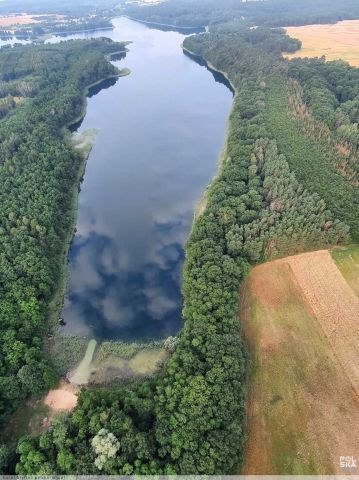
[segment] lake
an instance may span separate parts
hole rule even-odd
[[[120,68],[128,67],[132,74],[120,78],[88,99],[87,113],[78,131],[97,129],[97,135],[88,160],[79,198],[77,229],[69,254],[69,277],[62,316],[66,322],[65,332],[98,339],[147,340],[175,335],[181,327],[181,279],[184,256],[184,245],[189,235],[196,205],[216,171],[218,159],[225,138],[227,121],[233,98],[232,92],[221,82],[222,76],[215,75],[183,53],[181,46],[185,35],[172,31],[162,31],[122,17],[113,20],[115,30],[72,35],[65,38],[83,38],[105,36],[119,41],[132,40],[126,58],[114,63]]]

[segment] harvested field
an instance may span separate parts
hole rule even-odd
[[[19,15],[0,16],[0,27],[8,27],[16,25],[26,25],[36,23],[40,20],[34,18],[34,16],[26,14],[22,14],[20,15]]]
[[[248,397],[248,439],[245,450],[242,474],[336,474],[359,473],[359,469],[343,470],[340,466],[340,455],[359,457],[359,404],[358,389],[359,339],[358,335],[359,313],[359,300],[337,268],[328,251],[319,251],[267,263],[253,269],[242,289],[240,317],[251,358],[251,366]]]
[[[292,257],[286,259],[291,268],[308,303],[329,341],[336,356],[343,368],[343,372],[348,378],[357,394],[359,395],[359,299],[348,284],[334,262],[329,252],[326,250]]]
[[[342,59],[354,66],[359,66],[359,20],[347,20],[332,24],[327,24],[309,25],[298,27],[285,27],[288,35],[294,38],[299,38],[302,42],[302,49],[292,54],[288,54],[286,58],[305,57],[320,57],[325,55],[328,60],[333,60]]]

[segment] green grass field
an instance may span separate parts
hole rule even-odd
[[[331,251],[331,254],[334,260],[342,274],[355,293],[359,296],[359,245],[352,245],[347,247],[339,247]]]
[[[100,384],[103,383],[110,383],[126,378],[130,378],[138,376],[144,376],[153,374],[158,368],[158,362],[162,361],[169,355],[164,348],[155,347],[138,350],[130,356],[116,354],[112,353],[96,356],[92,365],[93,374],[91,376],[91,382]],[[124,346],[122,349],[126,353]]]

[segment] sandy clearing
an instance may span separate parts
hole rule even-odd
[[[334,352],[342,366],[344,374],[348,376],[353,387],[359,396],[359,299],[347,283],[327,250],[323,250],[290,257],[282,261],[288,263],[292,269],[306,300],[329,340]]]
[[[54,390],[50,390],[44,399],[44,404],[50,407],[52,416],[59,411],[72,411],[75,407],[77,403],[77,389],[73,386],[62,381],[58,388]]]
[[[347,20],[332,24],[321,24],[309,25],[298,27],[284,27],[288,35],[294,38],[299,38],[302,42],[302,49],[292,54],[288,54],[286,58],[307,57],[318,57],[325,55],[328,60],[344,59],[354,66],[359,66],[359,20]]]
[[[300,255],[267,263],[254,268],[241,289],[240,302],[240,319],[251,360],[247,407],[247,428],[248,440],[245,446],[242,474],[338,474],[359,473],[359,469],[348,471],[340,468],[340,456],[349,454],[359,459],[359,399],[336,351],[338,344],[333,345],[316,316],[318,305],[322,306],[320,313],[333,312],[333,306],[345,315],[353,311],[347,300],[338,304],[335,300],[326,301],[325,294],[336,298],[338,294],[351,297],[353,293],[333,263],[328,251]],[[315,283],[310,283],[310,288],[316,288],[318,292],[313,301],[303,290],[312,274],[316,277]]]

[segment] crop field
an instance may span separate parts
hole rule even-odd
[[[288,35],[294,38],[299,38],[302,42],[302,49],[292,54],[288,54],[286,58],[305,57],[320,57],[325,55],[328,60],[333,60],[342,59],[354,66],[359,66],[359,20],[347,20],[332,24],[327,24],[309,25],[297,27],[285,27]]]
[[[339,457],[348,455],[359,459],[359,299],[354,290],[352,280],[358,259],[349,248],[339,263],[335,263],[329,251],[321,251],[303,254],[267,263],[253,269],[242,289],[240,317],[251,358],[248,399],[248,438],[245,449],[243,474],[335,474],[358,473],[354,470],[342,470]],[[335,259],[341,252],[334,250],[332,254]],[[349,273],[346,281],[342,268]]]
[[[19,15],[0,16],[0,27],[7,27],[17,25],[26,25],[30,24],[37,23],[39,20],[31,15],[26,14],[22,14],[20,15]]]

